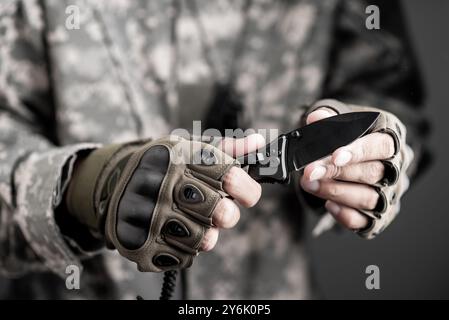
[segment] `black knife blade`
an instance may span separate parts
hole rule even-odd
[[[350,143],[368,133],[377,120],[380,114],[376,112],[354,112],[334,116],[313,123],[285,134],[281,135],[263,148],[253,153],[244,156],[238,159],[243,167],[248,165],[248,174],[260,183],[284,183],[289,182],[290,172],[300,170],[310,163],[323,158],[329,155],[337,149]]]

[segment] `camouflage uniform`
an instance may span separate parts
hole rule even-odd
[[[421,154],[422,118],[416,110],[421,98],[412,58],[401,30],[387,30],[388,18],[380,31],[365,29],[365,5],[362,1],[318,0],[277,1],[267,0],[173,1],[113,0],[3,0],[0,4],[0,269],[2,276],[0,293],[6,298],[133,298],[136,292],[133,280],[135,267],[113,252],[91,243],[62,218],[60,204],[77,156],[104,144],[126,141],[143,137],[159,137],[179,126],[187,100],[193,112],[198,99],[190,88],[200,85],[208,95],[207,83],[231,80],[242,96],[245,108],[241,117],[253,128],[277,128],[287,130],[298,125],[305,106],[324,96],[389,109],[407,125],[411,144],[418,160]],[[263,197],[258,207],[242,213],[242,220],[235,229],[222,232],[216,250],[200,256],[186,274],[184,290],[189,298],[312,298],[312,290],[304,240],[304,224],[305,202],[298,200],[292,188],[280,186],[264,186]],[[68,265],[82,265],[81,290],[70,291],[65,288],[65,270]],[[72,11],[65,10],[74,4],[81,14],[80,29],[66,28],[66,21]],[[160,290],[161,274],[149,274],[147,286]]]

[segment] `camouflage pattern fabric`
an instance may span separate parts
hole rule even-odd
[[[1,294],[3,298],[90,298],[135,298],[135,265],[118,256],[116,252],[85,244],[59,221],[61,199],[69,181],[77,155],[105,144],[165,135],[179,126],[187,99],[194,119],[200,120],[201,115],[195,115],[195,103],[201,99],[185,88],[200,86],[216,81],[231,81],[242,95],[245,108],[242,116],[252,128],[287,130],[297,126],[306,106],[323,97],[330,97],[354,103],[389,109],[406,124],[411,144],[418,160],[422,149],[421,116],[415,107],[420,104],[419,85],[410,80],[416,78],[412,57],[401,36],[390,30],[370,31],[365,28],[365,2],[353,0],[218,0],[157,0],[3,0],[0,4],[0,252]],[[313,297],[306,247],[304,243],[304,215],[308,207],[304,201],[299,202],[292,187],[264,185],[262,200],[256,208],[242,212],[242,220],[235,229],[222,232],[217,247],[210,253],[200,255],[187,274],[187,298],[233,298],[305,299]],[[83,267],[80,290],[66,290],[65,271],[68,264]],[[66,28],[68,6],[76,6],[80,13],[80,29]],[[148,287],[160,289],[161,274],[147,274]],[[404,83],[408,83],[407,90],[417,93],[410,98],[401,91]]]

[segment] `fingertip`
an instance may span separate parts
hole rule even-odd
[[[265,146],[266,144],[266,140],[261,134],[255,133],[244,138],[245,148],[244,146],[245,153],[250,153],[255,151]]]
[[[300,181],[300,184],[302,188],[303,189],[307,192],[311,193],[315,193],[320,189],[320,185],[319,181],[311,181],[307,179],[303,176]]]
[[[239,203],[243,206],[249,208],[254,206],[259,200],[261,196],[262,190],[262,186],[252,178],[243,169],[236,167],[232,167],[223,178],[223,187],[225,191]]]
[[[200,250],[205,252],[210,251],[213,249],[218,241],[219,234],[219,230],[214,227],[210,227],[212,228],[207,229],[204,235],[201,243]]]
[[[331,157],[332,162],[335,166],[340,167],[344,166],[350,163],[353,157],[352,153],[351,152],[348,148],[344,147],[337,149],[332,155],[332,159]]]
[[[327,200],[325,204],[325,208],[335,217],[339,215],[341,210],[341,208],[336,202],[329,200]]]
[[[327,172],[327,168],[323,165],[318,163],[312,163],[307,166],[304,170],[304,176],[308,181],[312,181],[319,180],[325,177]]]
[[[308,124],[327,118],[337,115],[338,114],[334,111],[330,109],[326,108],[319,108],[308,115],[306,122]]]
[[[339,223],[344,227],[351,230],[357,230],[365,228],[368,225],[369,221],[367,217],[355,209],[338,204],[332,201],[328,201],[325,206],[326,208]]]
[[[250,196],[243,198],[239,200],[239,203],[246,208],[251,208],[255,206],[257,204],[261,197],[262,192],[262,188],[260,184],[255,181],[254,182],[254,186],[252,187],[252,191]]]
[[[254,140],[257,147],[261,147],[265,146],[266,142],[266,141],[263,135],[256,133],[250,135],[246,138]]]
[[[236,226],[240,219],[241,215],[239,207],[234,203],[233,202],[234,207],[233,216],[231,220],[230,218],[229,224],[223,228],[232,228]]]
[[[216,227],[221,228],[228,229],[234,227],[238,222],[240,218],[240,211],[237,205],[231,200],[227,198],[220,200],[220,201],[215,209],[213,216],[213,222]]]
[[[317,165],[314,163],[310,163],[312,164],[308,164],[304,169],[303,178],[310,181],[310,178],[313,171]]]
[[[260,134],[255,133],[247,136],[243,138],[236,139],[232,138],[226,138],[222,139],[221,144],[219,148],[226,153],[234,157],[242,156],[242,155],[253,152],[265,146],[265,138]]]

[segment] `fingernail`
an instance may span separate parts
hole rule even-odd
[[[322,119],[327,118],[333,116],[333,114],[329,111],[325,109],[318,109],[309,114],[309,115],[307,119],[307,123],[310,123],[313,119],[313,121],[317,121],[318,119]],[[314,115],[313,116],[313,117],[310,116]]]
[[[310,181],[313,181],[318,180],[324,177],[326,173],[326,169],[325,167],[320,165],[321,166],[317,166],[312,172],[310,176]]]
[[[326,205],[326,209],[329,210],[330,213],[335,216],[339,214],[341,209],[341,208],[338,204],[334,203],[336,202],[328,201]]]
[[[348,164],[352,157],[352,154],[348,151],[344,150],[343,152],[342,150],[336,158],[334,162],[335,165],[340,167],[345,165]]]
[[[330,117],[335,115],[336,114],[332,112],[326,108],[320,108],[322,109],[317,109],[317,110],[313,112],[316,114],[320,114],[320,117],[325,118]]]
[[[319,186],[320,186],[318,181],[311,181],[305,180],[303,183],[303,187],[308,191],[315,192],[319,190]]]

